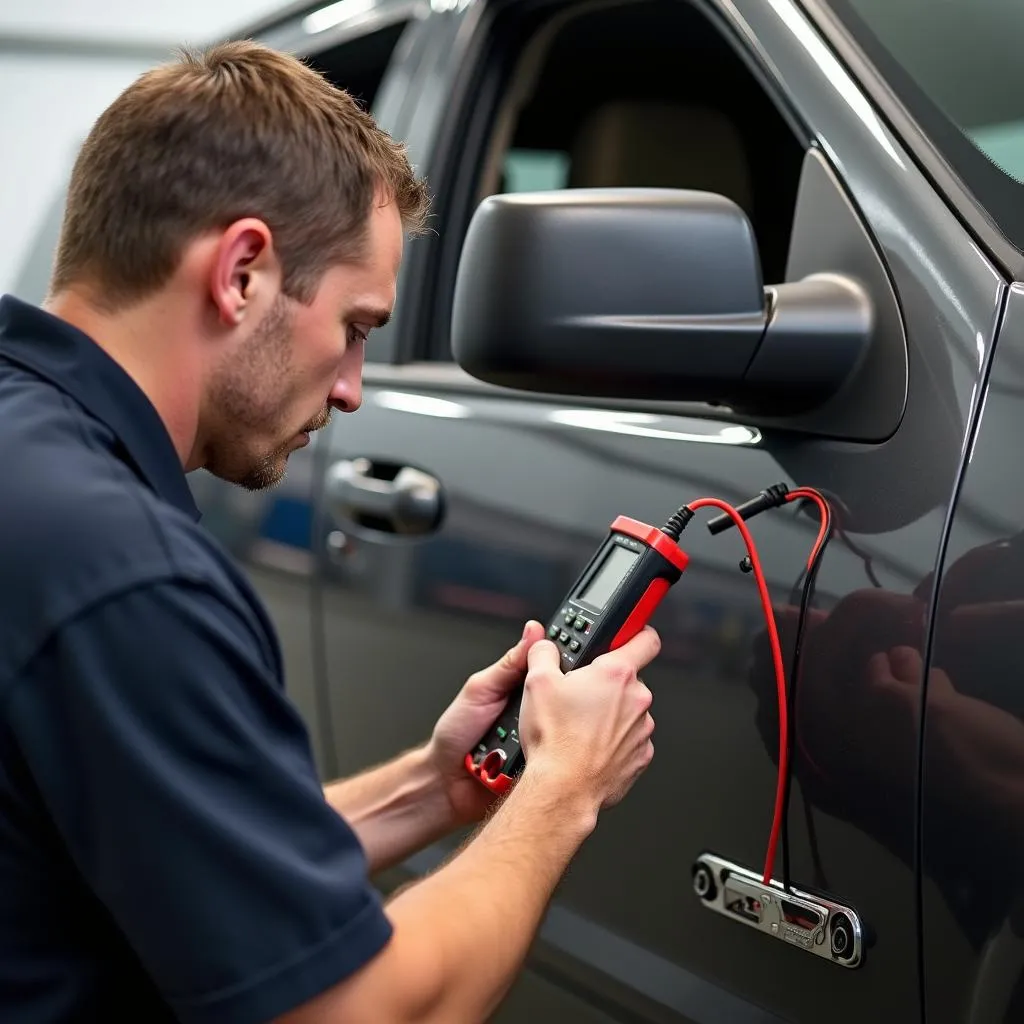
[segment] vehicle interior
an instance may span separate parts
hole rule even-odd
[[[755,78],[718,31],[693,4],[656,2],[574,7],[539,30],[523,50],[496,115],[481,182],[480,198],[496,192],[542,188],[644,186],[717,191],[736,201],[753,220],[768,264],[765,274],[778,277],[783,267],[802,151]]]
[[[335,46],[309,57],[307,62],[319,71],[338,88],[346,89],[365,109],[371,109],[393,53],[409,22],[399,21]]]

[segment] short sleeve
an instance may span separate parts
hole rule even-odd
[[[8,721],[46,807],[86,883],[105,906],[153,980],[184,1024],[254,1024],[271,1020],[345,978],[374,956],[390,939],[391,927],[367,875],[366,858],[355,834],[325,800],[303,723],[260,653],[265,647],[243,614],[205,587],[176,581],[144,586],[105,601],[58,631],[8,698]]]

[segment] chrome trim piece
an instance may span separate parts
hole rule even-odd
[[[821,896],[813,895],[791,886],[787,889],[776,879],[766,886],[758,873],[706,852],[698,858],[692,869],[693,889],[698,899],[710,910],[823,959],[849,969],[859,967],[864,961],[864,931],[859,915],[850,907]]]

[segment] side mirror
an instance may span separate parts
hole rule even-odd
[[[764,288],[754,234],[744,211],[725,197],[703,192],[665,189],[578,189],[492,196],[478,207],[466,235],[457,277],[452,320],[452,347],[455,360],[471,375],[489,383],[530,391],[598,397],[720,403],[741,411],[781,416],[813,409],[835,394],[864,358],[872,337],[875,319],[869,295],[856,280],[837,274],[813,275],[797,282]]]

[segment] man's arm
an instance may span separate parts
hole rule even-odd
[[[565,677],[561,672],[559,648],[547,641],[535,643],[528,652],[529,669],[519,726],[529,763],[513,789],[472,842],[434,874],[399,893],[386,907],[393,935],[378,955],[342,982],[289,1013],[275,1019],[275,1024],[472,1024],[487,1020],[508,991],[526,956],[556,885],[578,848],[595,827],[600,810],[619,801],[651,761],[651,692],[638,680],[637,671],[657,656],[658,636],[648,629],[618,650]]]
[[[434,767],[426,746],[406,752],[392,761],[348,779],[333,782],[324,788],[326,798],[335,811],[340,814],[357,835],[365,851],[371,874],[394,865],[453,831],[457,824],[443,783]]]
[[[475,1024],[489,1018],[521,967],[559,878],[596,823],[598,810],[576,789],[574,780],[531,764],[512,791],[470,844],[438,871],[400,893],[386,907],[395,931],[391,941],[376,958],[349,980],[281,1018],[275,1024],[364,1024]],[[493,930],[500,921],[500,942]]]
[[[29,664],[16,688],[6,694],[4,725],[32,777],[32,791],[65,847],[81,880],[182,1024],[237,1024],[272,1020],[352,975],[386,947],[394,930],[368,878],[364,852],[352,830],[324,799],[305,725],[275,676],[257,618],[211,585],[184,579],[161,580],[116,593],[62,626]]]
[[[398,863],[461,826],[478,823],[493,805],[492,795],[465,771],[462,759],[503,709],[510,692],[524,680],[530,647],[545,636],[545,627],[534,619],[526,622],[521,638],[496,661],[471,676],[438,721],[428,742],[381,766],[324,787],[328,802],[356,833],[366,853],[371,873]]]

